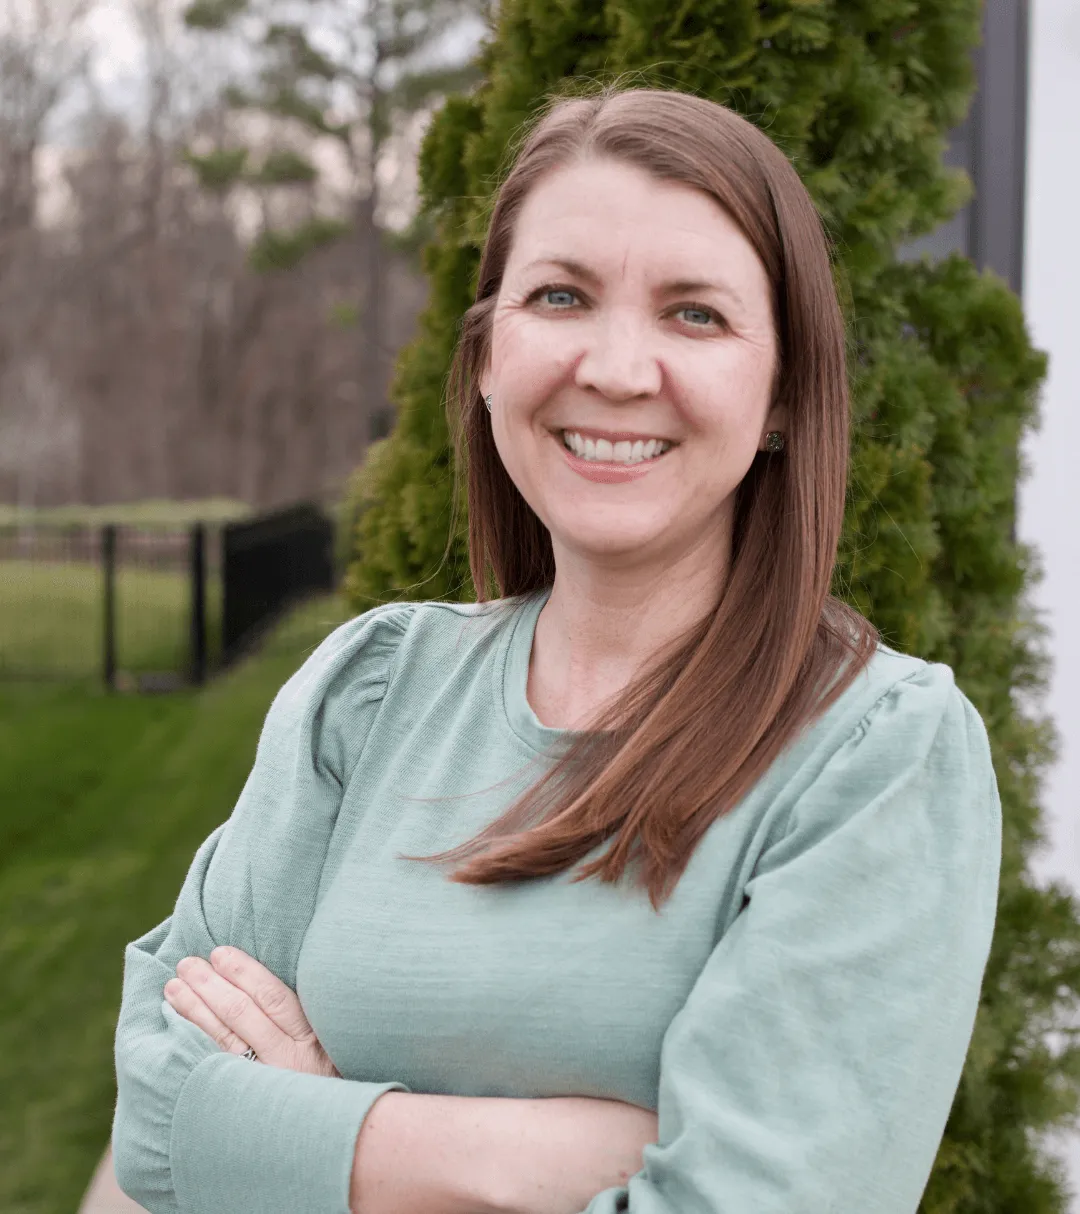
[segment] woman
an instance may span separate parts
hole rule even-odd
[[[615,1214],[914,1214],[930,1172],[965,1061],[994,924],[1001,841],[1000,806],[985,728],[948,668],[891,650],[864,618],[829,595],[843,513],[849,429],[844,334],[820,220],[793,168],[762,132],[719,105],[678,92],[608,88],[595,97],[554,100],[539,117],[499,192],[450,378],[450,411],[468,484],[470,562],[480,603],[388,603],[338,628],[289,680],[269,711],[252,773],[232,816],[199,847],[171,917],[127,947],[116,1051],[118,1094],[112,1144],[120,1186],[150,1210],[205,1214],[486,1214]]]

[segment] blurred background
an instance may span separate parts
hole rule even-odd
[[[242,3],[232,0],[1,0],[0,7],[0,975],[0,1027],[10,1047],[0,1061],[0,1206],[8,1214],[131,1209],[113,1189],[105,1151],[115,1092],[110,1066],[123,944],[166,915],[198,842],[227,816],[249,767],[261,719],[276,689],[329,629],[357,609],[341,589],[350,529],[350,483],[372,445],[392,434],[394,360],[416,334],[431,291],[422,252],[434,234],[419,198],[421,140],[446,98],[482,83],[478,54],[494,16],[484,0],[421,0],[374,9],[363,0]],[[1080,5],[1065,0],[985,0],[972,110],[950,134],[945,162],[969,172],[974,196],[946,224],[895,251],[902,261],[959,252],[999,275],[1021,299],[1033,344],[1050,356],[1038,429],[1026,434],[1015,536],[1040,555],[1031,596],[1048,628],[1053,665],[1044,700],[1060,739],[1040,795],[1047,841],[1031,859],[1035,879],[1080,891],[1080,641],[1073,626],[1080,593],[1080,341],[1080,246],[1074,221],[1080,190]],[[1043,1136],[1070,1176],[1073,1214],[1080,1214],[1080,1134],[1058,1129]]]

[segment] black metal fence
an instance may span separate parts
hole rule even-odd
[[[199,682],[246,650],[287,605],[310,593],[334,588],[332,523],[314,507],[298,507],[245,522],[218,527],[201,524],[174,529],[121,526],[0,526],[0,678],[102,678],[109,687],[124,690],[164,690]]]
[[[222,535],[224,582],[222,625],[222,659],[227,664],[252,644],[291,602],[312,592],[332,589],[335,583],[333,524],[318,509],[309,505],[300,505],[252,520],[225,525]]]

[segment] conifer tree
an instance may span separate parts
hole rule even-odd
[[[208,152],[188,150],[185,158],[205,188],[220,197],[238,184],[258,190],[264,203],[264,222],[250,250],[251,265],[259,272],[288,271],[317,249],[355,231],[362,246],[364,297],[357,305],[338,305],[333,315],[337,323],[362,322],[361,398],[370,403],[381,399],[383,386],[386,267],[383,250],[395,249],[412,256],[429,233],[422,214],[404,233],[385,233],[377,226],[378,188],[376,169],[396,119],[411,117],[435,98],[476,83],[477,63],[424,63],[434,45],[470,14],[487,15],[487,0],[336,0],[332,7],[299,6],[280,0],[191,0],[183,13],[188,27],[215,35],[241,35],[240,44],[259,66],[252,80],[225,88],[224,99],[230,112],[255,112],[277,123],[270,145],[258,152],[232,134]],[[297,149],[297,133],[309,143],[325,138],[337,147],[359,187],[349,215],[329,214],[314,206],[312,188],[321,175],[312,158]],[[286,227],[267,221],[267,198],[284,190],[307,200],[308,215]],[[379,434],[385,432],[384,419],[377,411],[373,417]],[[387,69],[393,69],[393,83],[387,83]]]
[[[493,198],[523,124],[551,94],[583,95],[605,84],[675,88],[724,103],[760,125],[794,162],[832,236],[850,338],[853,426],[848,511],[833,591],[868,615],[891,646],[949,665],[988,726],[1004,812],[1003,860],[997,925],[972,1044],[920,1214],[1066,1214],[1064,1170],[1040,1144],[1041,1133],[1075,1124],[1080,1103],[1080,913],[1063,887],[1037,888],[1027,872],[1028,857],[1043,837],[1037,808],[1041,773],[1054,756],[1055,733],[1037,706],[1048,673],[1043,631],[1026,596],[1039,574],[1038,555],[1013,537],[1022,432],[1036,425],[1046,356],[1032,348],[1019,302],[1001,279],[957,254],[934,264],[898,261],[896,248],[947,220],[971,195],[967,175],[941,165],[946,133],[965,115],[974,87],[970,53],[979,38],[979,0],[701,0],[673,7],[650,0],[583,0],[571,6],[540,0],[504,0],[479,60],[486,81],[475,93],[450,97],[429,128],[420,153],[421,205],[436,234],[422,254],[432,291],[415,340],[399,354],[392,393],[399,409],[395,432],[372,446],[354,481],[347,541],[353,554],[345,585],[355,611],[400,598],[471,600],[463,508],[455,535],[448,535],[453,472],[442,394],[460,317],[473,301],[479,255]]]

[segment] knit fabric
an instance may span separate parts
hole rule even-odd
[[[589,1214],[915,1214],[943,1133],[971,1037],[996,911],[1002,816],[985,727],[948,668],[879,646],[867,670],[783,752],[735,809],[710,826],[670,898],[657,913],[630,871],[619,884],[571,880],[576,870],[513,884],[474,886],[449,882],[444,866],[402,860],[467,841],[534,781],[572,734],[542,725],[526,699],[527,666],[544,592],[489,605],[431,602],[381,605],[335,630],[280,691],[268,713],[250,777],[231,816],[197,850],[170,917],[127,945],[115,1053],[118,1093],[111,1141],[119,1186],[153,1214],[346,1214],[355,1143],[367,1111],[386,1090],[526,1098],[572,1095],[613,1098],[658,1111],[659,1133],[638,1174],[592,1198]],[[227,1054],[163,999],[178,960],[229,943],[254,956],[294,989],[342,1079],[295,1073]]]

